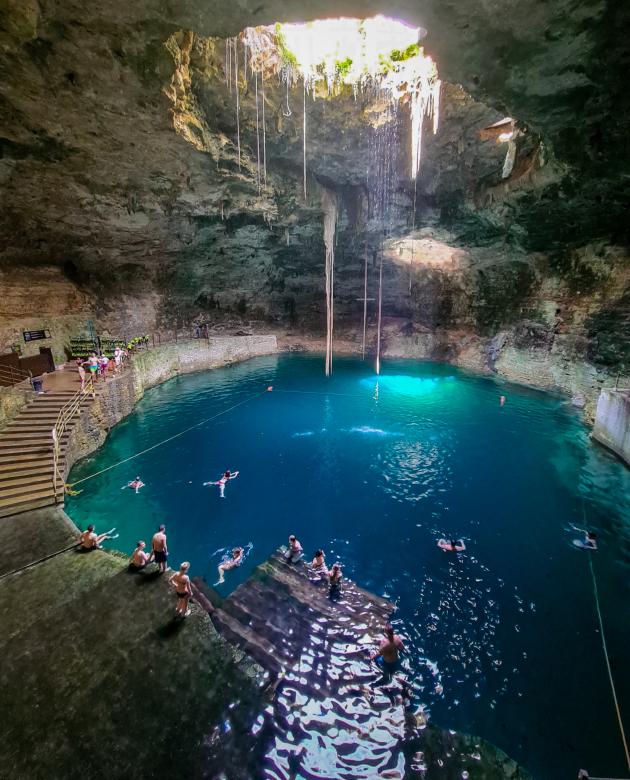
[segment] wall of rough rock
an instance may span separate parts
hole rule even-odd
[[[18,388],[6,387],[0,387],[0,431],[7,427],[12,420],[19,415],[22,410],[34,397],[34,393],[30,390],[23,390]]]
[[[143,396],[146,390],[180,374],[216,368],[253,357],[277,352],[276,336],[250,336],[203,340],[167,345],[132,356],[130,367],[119,376],[109,381],[99,388],[95,398],[81,415],[78,423],[74,428],[67,446],[65,461],[65,477],[67,477],[74,463],[98,449],[104,442],[111,428],[132,412],[135,405]]]

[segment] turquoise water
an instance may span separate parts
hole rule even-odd
[[[104,469],[227,409],[213,420],[83,484],[84,493],[68,502],[67,511],[81,529],[92,521],[101,532],[115,525],[120,537],[110,544],[131,554],[139,538],[149,542],[159,523],[166,523],[172,566],[190,560],[192,576],[203,575],[213,585],[222,556],[237,544],[247,548],[246,562],[217,589],[227,595],[294,532],[309,555],[323,546],[329,564],[339,559],[345,573],[361,586],[397,602],[396,627],[407,643],[406,665],[417,696],[440,726],[478,734],[501,748],[538,778],[576,777],[580,767],[601,778],[628,776],[598,629],[588,555],[571,545],[584,521],[598,533],[599,551],[593,555],[608,644],[622,712],[630,713],[630,671],[624,662],[630,635],[628,560],[630,475],[621,463],[589,441],[588,432],[565,398],[435,364],[385,360],[378,382],[371,365],[354,358],[337,359],[331,379],[323,377],[323,357],[291,355],[257,359],[228,368],[184,376],[149,391],[130,416],[113,430],[102,449],[73,469],[70,483]],[[441,552],[436,543],[442,536],[464,538],[467,552],[454,556]],[[225,469],[240,472],[220,498],[219,489],[202,483],[217,480]],[[147,484],[138,495],[120,488],[137,475]]]

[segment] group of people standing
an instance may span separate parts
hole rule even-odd
[[[157,565],[159,573],[166,573],[167,569],[168,555],[167,539],[165,525],[162,524],[152,538],[151,553],[145,552],[146,546],[145,542],[141,540],[137,542],[137,547],[130,559],[130,566],[137,570],[141,570],[154,561]],[[178,570],[169,576],[168,583],[174,587],[177,598],[177,603],[175,608],[176,614],[182,617],[187,617],[190,613],[188,603],[192,595],[192,585],[188,573],[190,566],[190,562],[183,562]]]
[[[96,352],[92,352],[89,358],[85,361],[81,358],[77,358],[76,362],[78,367],[78,371],[81,382],[81,391],[85,392],[85,381],[88,371],[91,375],[94,382],[105,378],[108,373],[111,374],[117,373],[121,368],[123,364],[123,360],[128,356],[128,351],[120,347],[116,347],[113,358],[109,358],[101,352],[98,356]]]

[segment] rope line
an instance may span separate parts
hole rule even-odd
[[[0,575],[0,580],[18,573],[59,555],[79,546],[80,542],[75,542],[75,543],[54,553],[48,555],[31,563],[30,563],[10,572]]]
[[[592,560],[592,553],[589,553],[589,563],[593,581],[595,601],[599,620],[602,641],[611,688],[617,715],[622,738],[627,762],[630,770],[630,755],[623,725],[615,687],[605,638],[603,622],[601,613],[596,580]]]
[[[203,420],[196,424],[144,450],[121,461],[97,472],[89,476],[76,481],[70,486],[72,487],[110,470],[154,449],[187,433],[194,429],[199,427],[236,408],[265,394],[268,391],[263,391],[253,396],[251,396],[231,407],[222,411],[211,417]]]

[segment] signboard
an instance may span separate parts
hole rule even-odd
[[[46,339],[50,338],[50,332],[47,328],[46,330],[42,330],[30,331],[23,332],[24,341],[28,342],[36,340]]]

